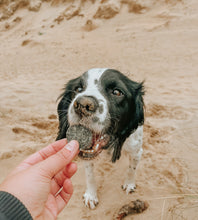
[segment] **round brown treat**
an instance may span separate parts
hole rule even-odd
[[[68,142],[72,140],[76,140],[80,143],[79,144],[80,149],[84,149],[85,150],[90,148],[92,144],[92,134],[91,130],[81,125],[72,125],[74,126],[70,126],[67,131],[66,135]]]

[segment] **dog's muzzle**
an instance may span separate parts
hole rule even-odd
[[[94,113],[95,113],[99,105],[98,104],[97,100],[92,96],[80,96],[82,97],[78,97],[75,101],[73,105],[74,107],[75,112],[81,117],[85,116],[86,117],[90,116]]]

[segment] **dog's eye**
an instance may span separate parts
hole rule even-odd
[[[75,90],[78,94],[79,93],[83,91],[83,87],[81,86],[79,86],[75,88]]]
[[[113,95],[118,96],[123,96],[124,95],[123,92],[118,89],[114,89],[112,92]]]

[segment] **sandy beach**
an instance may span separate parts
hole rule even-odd
[[[114,214],[124,205],[135,199],[140,199],[149,203],[149,208],[143,213],[127,217],[124,219],[147,220],[164,220],[179,219],[196,220],[198,215],[198,100],[198,7],[197,0],[104,0],[100,1],[88,0],[33,0],[29,1],[23,0],[8,1],[0,0],[0,125],[0,182],[21,161],[32,153],[42,148],[55,140],[58,128],[57,109],[57,99],[66,83],[71,79],[94,67],[107,67],[119,70],[135,81],[145,81],[145,117],[143,155],[137,171],[137,189],[133,194],[127,195],[121,188],[125,178],[124,174],[128,166],[127,157],[123,154],[118,162],[112,164],[106,152],[102,152],[95,160],[95,171],[98,188],[99,204],[95,210],[90,210],[83,205],[82,198],[86,186],[83,161],[76,159],[79,169],[73,178],[74,194],[71,200],[58,219],[63,220],[112,220]]]

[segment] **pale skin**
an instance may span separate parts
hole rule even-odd
[[[0,191],[4,191],[8,192],[18,198],[26,207],[30,213],[33,219],[49,219],[47,220],[57,219],[58,214],[61,212],[71,198],[73,191],[73,186],[70,178],[74,175],[77,170],[77,165],[72,161],[79,151],[79,145],[77,141],[72,141],[68,143],[66,139],[62,139],[53,143],[39,151],[33,154],[26,159],[11,172],[6,178],[0,186]],[[62,188],[61,192],[58,191]]]

